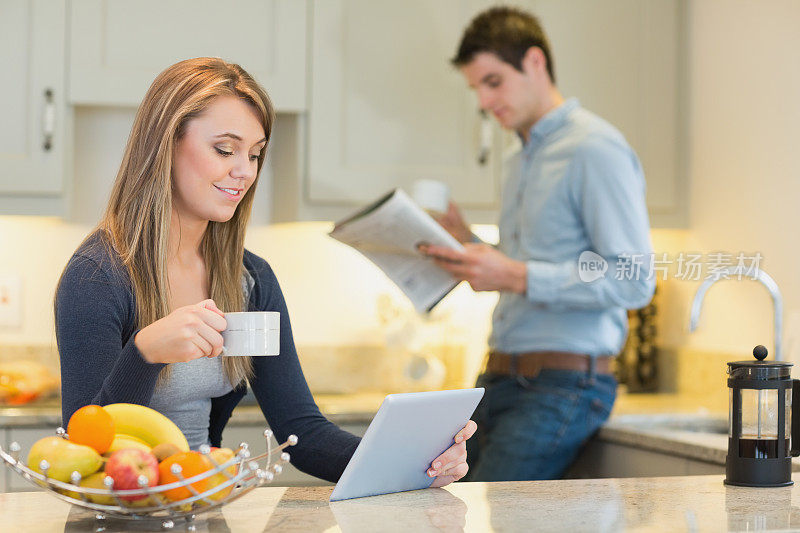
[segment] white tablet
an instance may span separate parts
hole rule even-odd
[[[330,496],[331,501],[426,488],[434,481],[426,472],[435,458],[453,444],[456,433],[465,426],[484,394],[484,388],[464,389],[387,395]]]

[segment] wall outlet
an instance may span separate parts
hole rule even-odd
[[[15,328],[22,327],[22,278],[18,275],[0,275],[0,327]]]

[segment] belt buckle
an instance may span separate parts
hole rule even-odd
[[[528,380],[537,378],[541,372],[545,367],[541,360],[535,357],[531,357],[532,354],[518,354],[515,358],[515,362],[516,366],[515,371],[515,375],[524,378],[527,384]],[[522,358],[526,359],[528,364],[523,364]],[[523,370],[520,372],[520,367]]]
[[[519,372],[520,364],[520,359],[522,356],[522,354],[509,354],[510,359],[509,364],[509,377],[513,378],[518,384],[520,386],[525,389],[529,389],[531,385],[529,381],[527,376]]]

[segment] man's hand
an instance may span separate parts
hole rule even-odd
[[[438,266],[448,271],[457,279],[467,281],[475,291],[505,291],[525,294],[527,287],[527,268],[525,262],[513,260],[489,245],[473,243],[465,243],[463,252],[444,247],[431,245],[423,245],[419,248],[422,253],[432,258]]]
[[[434,219],[457,240],[462,243],[472,242],[472,234],[469,228],[466,224],[458,208],[455,203],[449,202],[447,213],[439,216],[434,216]]]

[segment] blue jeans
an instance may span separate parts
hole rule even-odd
[[[560,478],[575,459],[583,445],[608,418],[615,399],[617,382],[612,376],[603,374],[592,375],[583,371],[544,369],[534,378],[483,373],[479,376],[476,386],[486,388],[485,394],[473,417],[479,427],[476,434],[467,441],[468,463],[470,468],[466,481],[540,480]]]

